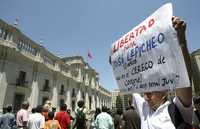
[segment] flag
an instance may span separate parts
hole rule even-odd
[[[88,58],[92,59],[93,57],[90,50],[88,48],[88,55],[87,53]]]

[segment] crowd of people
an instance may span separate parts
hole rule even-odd
[[[68,109],[66,104],[62,104],[60,107],[60,111],[56,112],[54,108],[53,110],[51,107],[50,101],[46,101],[44,105],[40,105],[33,109],[31,114],[28,112],[29,104],[28,102],[24,102],[19,110],[15,116],[12,112],[12,106],[6,106],[4,114],[0,116],[0,129],[12,129],[16,128],[21,129],[89,129],[87,128],[94,129],[147,129],[200,129],[200,97],[192,97],[192,91],[191,87],[182,88],[176,89],[176,94],[172,101],[168,101],[168,91],[158,91],[144,92],[143,95],[135,93],[129,99],[129,108],[124,111],[119,109],[113,114],[108,108],[103,106],[101,109],[97,108],[95,114],[91,120],[87,119],[85,110],[84,101],[80,100],[77,104],[78,107],[76,111],[74,116],[71,115],[71,111]],[[177,33],[177,37],[183,54],[190,81],[192,76],[191,64],[185,35],[186,25],[184,21],[177,17],[172,17],[172,24]]]
[[[3,110],[5,111],[1,117],[0,115],[0,129],[123,129],[140,129],[140,120],[135,110],[131,105],[131,101],[129,101],[130,106],[123,114],[121,110],[117,110],[117,112],[116,113],[112,113],[112,111],[108,108],[104,106],[100,109],[101,108],[97,108],[95,113],[93,114],[91,120],[86,117],[87,113],[86,109],[84,105],[84,101],[80,99],[77,103],[78,108],[76,109],[75,114],[73,117],[71,114],[71,110],[67,108],[67,104],[62,104],[60,107],[60,111],[55,111],[55,109],[52,109],[50,101],[46,101],[44,105],[39,105],[31,110],[31,112],[28,111],[29,107],[29,103],[26,101],[22,103],[21,108],[16,114],[12,113],[12,106],[8,106]]]
[[[103,106],[102,109],[97,108],[94,116],[93,121],[91,124],[90,129],[140,129],[140,118],[138,114],[132,104],[132,98],[130,95],[128,103],[129,105],[124,112],[123,109],[119,108],[114,112],[111,111],[107,108]]]
[[[141,117],[139,113],[133,105],[134,100],[134,96],[129,96],[128,101],[129,107],[124,111],[120,108],[114,112],[108,108],[104,106],[101,109],[97,108],[91,119],[86,118],[87,112],[86,114],[86,109],[82,100],[77,103],[78,107],[76,111],[74,116],[71,115],[71,110],[67,108],[67,104],[62,104],[60,107],[60,111],[55,112],[55,109],[52,109],[50,101],[46,101],[45,105],[39,105],[35,108],[32,108],[31,113],[28,110],[29,106],[29,102],[23,102],[20,110],[16,114],[12,113],[12,106],[7,106],[4,110],[4,114],[0,118],[0,129],[143,129],[142,121],[145,117]],[[200,96],[196,97],[193,97],[193,105],[194,103],[192,126],[188,126],[182,125],[184,127],[178,127],[181,129],[200,129]],[[159,118],[161,118],[166,122],[161,125],[160,129],[165,128],[163,124],[168,124],[166,127],[170,128],[170,125],[163,114],[160,114],[163,116]],[[152,126],[152,124],[156,125],[158,121],[156,121],[156,117],[154,114],[154,121],[150,121],[153,123],[148,123],[148,126]],[[158,129],[158,127],[149,127],[146,129]],[[149,118],[146,117],[146,119],[151,119],[151,116],[148,116]],[[165,107],[165,106],[158,110],[165,112],[161,110]],[[188,118],[191,114],[187,114]],[[144,108],[147,106],[145,104]]]
[[[0,117],[0,129],[85,129],[87,128],[86,123],[86,116],[84,112],[84,101],[80,100],[77,104],[78,105],[78,109],[77,109],[74,117],[72,117],[70,109],[67,109],[67,105],[65,104],[60,105],[60,111],[56,112],[55,108],[51,108],[51,101],[47,100],[44,105],[39,105],[31,110],[31,114],[28,110],[29,108],[29,103],[26,101],[22,103],[21,108],[16,114],[12,113],[12,106],[8,106],[4,108],[4,112]]]

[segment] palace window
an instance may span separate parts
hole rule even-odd
[[[3,37],[3,38],[5,41],[8,37],[8,30],[5,30]]]
[[[83,83],[85,80],[85,76],[83,76]]]
[[[1,27],[0,29],[0,37],[2,37],[3,33],[3,31]]]
[[[65,91],[64,89],[64,85],[62,83],[60,91],[60,95],[64,95]]]
[[[43,88],[43,91],[50,91],[49,82],[48,78],[47,80],[46,78],[45,81]]]
[[[73,87],[72,92],[72,97],[76,97],[75,89]]]
[[[91,109],[92,103],[92,98],[93,97],[89,96],[89,109]]]
[[[22,71],[21,72],[20,70],[19,75],[16,81],[16,85],[25,86],[25,84],[29,83],[26,81],[26,72]]]

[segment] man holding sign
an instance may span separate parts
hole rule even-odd
[[[115,76],[120,89],[122,91],[127,93],[136,92],[144,93],[144,98],[136,93],[133,94],[134,104],[141,118],[141,129],[171,129],[180,128],[182,129],[191,127],[192,119],[192,91],[190,86],[191,72],[191,65],[189,53],[187,47],[185,35],[186,26],[185,22],[176,17],[172,17],[172,4],[166,4],[143,22],[113,44],[110,59],[110,63],[112,64]],[[167,98],[167,94],[170,89],[172,90],[176,90],[176,95],[171,105]]]

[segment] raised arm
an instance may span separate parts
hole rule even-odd
[[[190,84],[191,84],[192,72],[191,66],[191,62],[189,52],[187,47],[186,34],[185,36],[186,27],[186,23],[184,21],[177,17],[173,17],[172,19],[172,23],[174,28],[177,32],[177,35],[180,47],[181,47],[182,52],[186,66],[188,74],[190,80]],[[190,87],[182,88],[177,89],[176,92],[176,96],[179,97],[180,100],[185,107],[189,107],[192,103],[192,90],[191,85]]]

